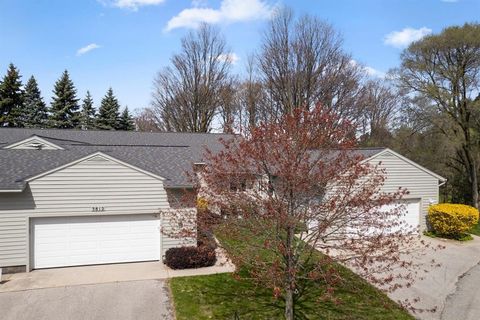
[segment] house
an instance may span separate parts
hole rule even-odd
[[[381,190],[385,192],[393,192],[401,188],[407,189],[409,193],[403,197],[401,201],[405,208],[405,213],[404,217],[406,225],[418,230],[422,231],[427,229],[427,215],[429,206],[438,203],[439,199],[439,187],[446,183],[447,179],[425,168],[411,160],[388,148],[368,149],[364,155],[365,160],[372,164],[378,164],[385,169],[386,178]]]
[[[182,206],[180,199],[186,190],[193,191],[193,186],[186,173],[190,171],[194,163],[201,163],[205,146],[214,151],[220,148],[219,138],[229,139],[233,135],[221,134],[168,133],[146,133],[138,132],[0,128],[0,267],[13,271],[81,265],[160,260],[166,250],[171,247],[195,243],[195,239],[180,239],[167,236],[159,229],[175,227],[171,221],[160,213],[164,210],[175,210]],[[386,167],[387,175],[385,190],[395,190],[399,187],[407,188],[410,193],[405,201],[408,209],[405,219],[412,225],[425,227],[425,218],[428,206],[438,201],[439,186],[445,179],[389,149],[361,149],[367,161],[380,162]]]
[[[184,244],[180,239],[170,238],[160,232],[160,227],[169,227],[158,212],[182,206],[183,191],[193,187],[185,172],[189,171],[194,163],[200,161],[205,147],[214,150],[220,146],[218,139],[232,137],[228,135],[215,134],[149,133],[129,132],[62,130],[16,129],[0,128],[0,267],[20,266],[19,270],[105,263],[158,260],[168,248]]]
[[[359,156],[366,162],[372,165],[377,165],[385,170],[386,177],[381,189],[384,192],[396,192],[400,188],[405,189],[409,192],[401,198],[398,202],[379,208],[382,210],[388,211],[401,204],[403,222],[402,227],[412,231],[417,234],[424,230],[428,230],[427,219],[428,207],[439,202],[439,187],[443,185],[447,179],[435,173],[394,151],[388,148],[361,148],[350,151],[355,155]],[[316,221],[308,221],[309,227],[315,227],[317,223]],[[390,231],[395,232],[401,230],[400,227],[392,227]]]

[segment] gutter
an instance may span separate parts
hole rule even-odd
[[[12,190],[6,189],[0,189],[0,193],[19,193],[23,192],[23,189],[10,189]]]

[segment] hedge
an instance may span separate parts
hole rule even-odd
[[[444,203],[442,204],[433,205],[429,207],[428,216],[429,223],[437,235],[453,238],[458,238],[467,233],[472,227],[478,223],[479,217],[479,210],[468,205]]]

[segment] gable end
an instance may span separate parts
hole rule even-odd
[[[33,136],[28,138],[10,145],[4,147],[4,149],[8,149],[19,150],[23,149],[28,150],[63,150],[63,148],[55,144],[40,137],[37,136]]]
[[[446,183],[447,179],[422,166],[415,162],[390,149],[386,148],[386,149],[378,153],[371,157],[364,160],[365,161],[371,161],[378,157],[395,157],[424,172],[430,175],[435,178],[441,182],[441,184]]]
[[[30,182],[40,178],[51,174],[74,165],[88,160],[92,160],[102,162],[106,162],[111,161],[134,170],[164,182],[165,178],[164,178],[155,174],[132,165],[128,163],[122,161],[104,153],[100,152],[95,153],[90,155],[72,162],[42,173],[38,175],[25,179],[26,182]]]

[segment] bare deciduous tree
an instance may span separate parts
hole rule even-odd
[[[237,131],[239,114],[240,110],[237,101],[237,94],[236,94],[239,85],[237,81],[232,81],[230,85],[225,88],[220,94],[220,105],[219,112],[220,118],[222,122],[222,128],[224,133],[233,133]]]
[[[158,120],[155,116],[154,112],[151,109],[147,108],[141,111],[134,119],[136,130],[144,132],[156,132],[161,131],[158,125]]]
[[[298,107],[309,109],[313,107],[316,103],[320,103],[340,115],[342,119],[356,119],[360,113],[358,109],[357,101],[362,92],[361,80],[364,75],[364,70],[360,65],[353,63],[351,57],[342,50],[342,38],[330,25],[316,18],[307,15],[295,20],[292,11],[288,9],[281,9],[274,15],[264,36],[261,51],[258,57],[263,83],[271,99],[274,103],[272,111],[277,117],[289,112]]]
[[[398,113],[402,99],[402,96],[399,91],[395,88],[385,83],[385,80],[377,80],[369,80],[365,86],[365,92],[362,109],[363,111],[361,132],[363,135],[361,139],[363,145],[374,146],[384,145],[391,136],[391,131],[393,123]]]
[[[254,55],[250,55],[247,60],[246,77],[237,86],[235,102],[237,106],[237,119],[238,131],[244,134],[248,134],[250,129],[253,128],[260,123],[260,121],[266,122],[270,119],[272,112],[269,107],[271,106],[267,98],[264,86],[257,74],[256,64]]]
[[[196,32],[191,32],[181,40],[182,48],[180,53],[174,55],[171,60],[171,66],[164,68],[157,76],[154,82],[152,109],[159,121],[160,129],[168,131],[199,132],[209,132],[212,128],[212,121],[226,99],[225,95],[229,93],[232,80],[229,73],[232,61],[225,40],[221,35],[218,30],[206,24],[202,24]]]

